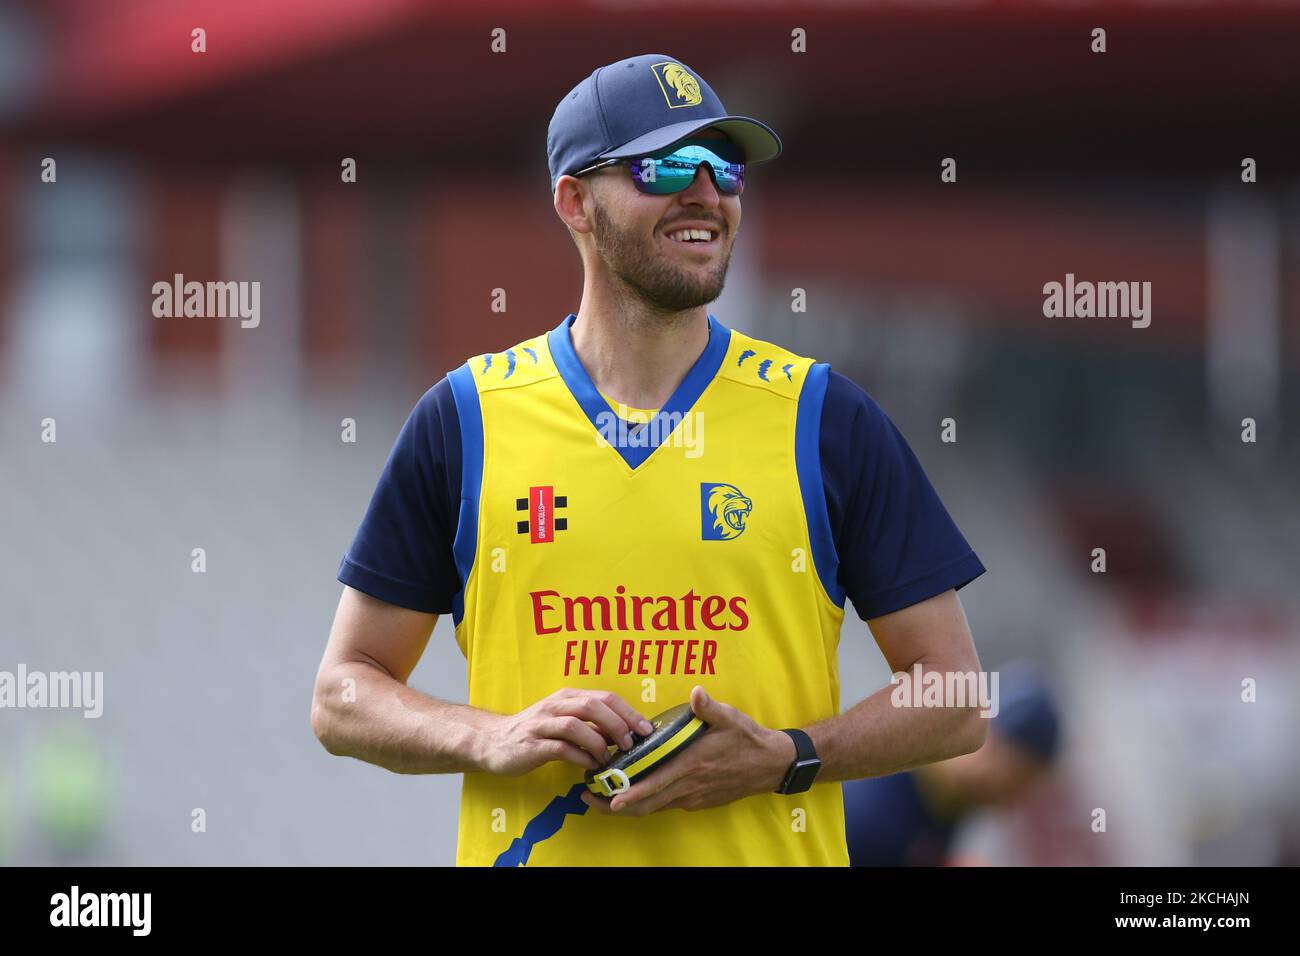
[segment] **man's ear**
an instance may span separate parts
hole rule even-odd
[[[590,197],[585,185],[576,178],[568,175],[558,178],[553,203],[557,214],[575,236],[576,242],[576,234],[592,232],[593,226],[588,210],[589,206],[588,201]]]

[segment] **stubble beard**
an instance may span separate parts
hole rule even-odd
[[[596,252],[610,271],[620,279],[653,310],[667,314],[683,312],[716,301],[723,289],[730,258],[730,247],[723,249],[716,266],[705,275],[670,262],[656,245],[654,239],[645,240],[619,228],[605,213],[599,202],[595,206],[595,230]]]

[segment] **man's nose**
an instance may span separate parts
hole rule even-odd
[[[710,164],[702,163],[697,170],[691,185],[683,193],[683,199],[710,204],[716,204],[720,199],[721,194],[716,185],[716,181]]]

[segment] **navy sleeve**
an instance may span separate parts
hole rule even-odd
[[[461,457],[459,424],[449,380],[445,377],[423,395],[410,414],[392,448],[360,526],[338,569],[338,581],[389,603],[422,612],[444,614],[451,612],[453,596],[462,588],[453,555],[461,477]]]
[[[875,401],[853,381],[831,369],[823,407],[819,444],[830,525],[837,553],[839,581],[863,621],[891,613],[951,589],[959,589],[986,570],[949,515],[902,434]]]

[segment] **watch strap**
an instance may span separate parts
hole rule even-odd
[[[796,761],[811,759],[817,756],[815,748],[809,735],[803,730],[796,728],[787,728],[782,731],[789,735],[795,743],[796,749]]]
[[[805,761],[816,760],[818,765],[811,770],[814,777],[819,766],[820,762],[811,738],[806,732],[797,728],[782,728],[783,732],[790,736],[796,747],[796,756],[788,768],[778,793],[803,792],[811,786],[811,777],[805,785],[793,791],[789,788],[794,782],[799,770],[808,768],[801,768],[800,764]]]

